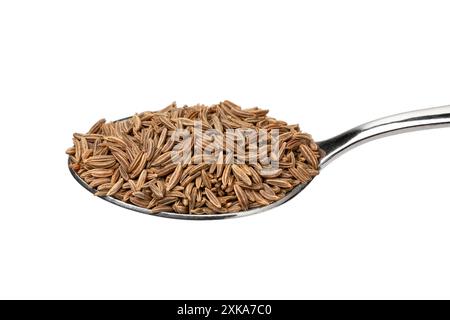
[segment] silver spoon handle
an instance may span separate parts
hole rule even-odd
[[[366,142],[383,137],[406,132],[443,127],[450,127],[450,105],[446,106],[425,109],[398,114],[386,117],[363,124],[327,140],[322,141],[317,144],[325,153],[321,160],[321,166],[322,168],[342,154],[351,149]]]

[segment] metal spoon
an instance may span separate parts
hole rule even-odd
[[[450,127],[450,105],[439,107],[425,109],[403,113],[383,118],[363,124],[329,139],[317,143],[324,154],[320,162],[320,168],[322,169],[332,161],[344,153],[359,145],[378,138],[406,132],[444,127]],[[278,201],[266,206],[245,211],[234,213],[207,215],[182,214],[167,212],[161,212],[153,215],[150,210],[127,203],[123,202],[112,197],[102,197],[104,200],[124,208],[147,214],[168,218],[199,220],[209,220],[242,217],[263,212],[281,205],[294,197],[302,191],[308,184],[303,184],[296,187],[283,198]],[[69,168],[73,176],[81,185],[92,193],[97,191],[92,188],[78,176],[76,172]]]

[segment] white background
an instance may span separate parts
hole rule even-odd
[[[303,193],[290,202],[267,213],[240,219],[208,222],[181,221],[152,217],[121,209],[90,195],[72,179],[67,169],[65,151],[70,145],[73,131],[85,131],[101,116],[113,120],[141,111],[161,108],[175,100],[180,104],[215,103],[227,98],[246,107],[257,106],[270,108],[273,116],[298,124],[319,141],[363,122],[398,112],[450,103],[450,4],[444,1],[188,1],[2,1],[0,5],[0,105],[1,127],[0,298],[250,298],[450,298],[450,214],[449,210],[450,150],[450,129],[425,131],[382,139],[355,149],[327,167]]]

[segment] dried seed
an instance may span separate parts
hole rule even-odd
[[[205,170],[202,170],[201,173],[201,177],[203,184],[206,188],[212,188],[211,181],[209,177],[208,176],[208,175]]]
[[[104,119],[100,119],[92,126],[88,132],[88,134],[95,134],[100,132],[102,127],[106,122],[106,120]]]
[[[301,146],[300,144],[300,149],[307,162],[312,165],[313,169],[317,169],[318,167],[318,160],[316,156],[310,148],[309,146],[302,144]]]
[[[171,151],[164,153],[159,156],[152,162],[152,166],[158,166],[166,164],[167,162],[171,160],[171,158],[172,152]]]
[[[231,167],[234,175],[235,177],[249,186],[252,184],[251,180],[245,173],[238,165],[233,164]]]
[[[205,193],[209,201],[216,207],[221,208],[221,204],[217,197],[214,194],[210,189],[206,188],[205,189]]]
[[[226,164],[222,174],[222,183],[225,187],[228,183],[228,181],[230,177],[231,167],[231,165],[227,164]]]
[[[170,164],[165,166],[160,169],[159,169],[155,171],[155,175],[158,177],[162,177],[166,176],[171,173],[173,173],[175,169],[177,166],[177,164],[173,163]]]
[[[120,176],[120,172],[118,167],[116,170],[115,168],[115,170],[112,176],[111,177],[111,181],[109,182],[113,183],[116,183],[118,180]]]
[[[88,171],[86,172],[94,177],[99,178],[109,177],[113,175],[114,171],[113,169],[93,169]]]
[[[197,177],[201,175],[201,172],[198,172],[192,175],[189,175],[187,178],[182,181],[180,185],[183,187],[185,187],[190,183],[196,179]]]
[[[267,179],[265,180],[267,184],[280,187],[281,188],[292,188],[292,185],[285,179]]]
[[[246,195],[250,202],[254,202],[256,201],[254,196],[253,193],[255,191],[248,189],[243,189]]]
[[[148,195],[140,191],[136,191],[132,193],[133,196],[142,200],[148,201],[147,202],[151,200],[151,197]]]
[[[163,199],[159,200],[158,201],[158,205],[164,205],[162,204],[166,205],[176,203],[174,202],[178,201],[178,199],[177,197],[164,197]]]
[[[142,171],[143,170],[145,169],[147,161],[147,155],[144,153],[142,153],[140,161],[135,169],[131,172],[130,176],[132,179],[138,177]]]
[[[126,154],[119,150],[116,151],[111,153],[113,156],[120,165],[128,172],[130,165],[129,160],[128,162]]]
[[[167,128],[165,126],[162,131],[159,138],[156,148],[158,149],[162,149],[163,146],[165,142],[167,136],[167,132],[168,132]]]
[[[235,184],[234,187],[234,191],[238,199],[240,206],[246,210],[248,209],[248,200],[246,195],[242,188],[237,184]]]
[[[154,181],[151,181],[148,186],[149,186],[150,190],[152,191],[156,198],[163,198],[164,196],[163,190],[160,189]]]
[[[111,179],[109,178],[98,178],[93,180],[89,183],[89,185],[90,187],[95,188],[103,184],[110,182]]]
[[[126,169],[122,166],[119,166],[119,171],[122,178],[126,181],[128,181],[129,180],[129,176]]]
[[[192,211],[194,209],[197,199],[197,193],[198,191],[196,187],[194,186],[192,189],[192,191],[189,198],[189,211]]]
[[[180,180],[182,172],[182,164],[178,164],[175,169],[166,187],[166,190],[169,191],[175,187],[178,183]]]
[[[136,190],[140,191],[143,187],[147,178],[147,170],[144,169],[140,174],[136,184]]]
[[[153,214],[164,212],[170,212],[172,211],[172,207],[168,205],[158,205],[151,208],[151,213],[155,213]]]
[[[262,182],[262,178],[258,173],[253,167],[248,167],[248,168],[250,172],[250,176],[255,183],[257,184],[261,184]]]
[[[219,208],[212,204],[210,201],[206,200],[205,203],[208,209],[211,210],[212,213],[226,213],[227,211],[227,210],[223,208]]]
[[[74,156],[75,154],[75,147],[71,147],[66,150],[66,154]]]
[[[139,165],[141,161],[144,154],[145,153],[141,152],[136,155],[137,156],[133,156],[131,155],[130,157],[132,160],[128,168],[128,171],[129,173],[136,169]],[[131,153],[130,150],[126,150],[130,153]]]
[[[133,126],[133,130],[136,134],[141,128],[142,124],[142,122],[139,116],[138,115],[134,115],[132,118]]]
[[[100,191],[108,191],[112,188],[114,184],[109,182],[104,184],[103,184],[97,187],[97,190]]]
[[[261,194],[252,190],[254,198],[255,198],[255,202],[262,206],[265,206],[270,204],[270,202],[265,199]]]
[[[279,176],[283,171],[283,169],[273,169],[269,168],[271,169],[263,169],[258,173],[264,178],[275,178]]]
[[[172,191],[166,193],[166,196],[169,197],[173,197],[184,198],[185,196],[182,192],[178,191],[176,191],[172,190]]]
[[[296,168],[290,168],[288,169],[291,174],[302,183],[304,183],[310,180],[311,178],[311,176],[304,170]]]

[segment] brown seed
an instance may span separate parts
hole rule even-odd
[[[153,207],[157,206],[158,199],[156,198],[154,198],[147,204],[146,208],[149,209],[153,208]]]
[[[132,160],[128,168],[128,171],[129,173],[136,169],[139,165],[141,161],[144,154],[143,152],[139,152],[137,155],[133,156],[134,155],[129,156],[130,154],[132,154],[131,150],[127,150],[129,154],[129,155],[128,155]]]
[[[103,184],[97,187],[97,190],[100,191],[108,191],[112,188],[114,184],[109,182],[104,184]]]
[[[199,190],[202,187],[203,181],[201,176],[198,176],[195,180],[195,185]]]
[[[133,193],[138,191],[136,187],[136,183],[132,180],[130,180],[128,181],[129,187],[133,192]]]
[[[130,164],[125,153],[124,154],[121,150],[117,150],[117,151],[111,153],[116,160],[126,171],[127,173],[130,166]]]
[[[142,153],[140,162],[139,162],[137,167],[134,169],[130,175],[131,178],[135,178],[139,176],[142,171],[143,170],[145,169],[147,162],[147,155],[144,153]]]
[[[170,151],[159,156],[152,162],[152,166],[158,166],[163,165],[170,161],[171,159],[172,152]]]
[[[123,148],[127,148],[127,144],[121,139],[117,137],[111,136],[105,136],[103,139],[107,142],[111,143],[112,145],[116,145]]]
[[[185,196],[182,192],[178,191],[176,191],[172,190],[172,191],[166,193],[166,196],[169,197],[173,197],[184,198]]]
[[[119,168],[116,168],[112,176],[111,177],[111,181],[109,182],[113,183],[116,183],[118,180],[120,176],[120,173]]]
[[[171,173],[173,173],[177,166],[177,164],[175,163],[171,163],[163,167],[162,168],[155,171],[155,175],[158,177],[162,177],[166,176]]]
[[[192,175],[189,175],[187,178],[182,181],[181,180],[181,185],[182,187],[186,187],[187,185],[193,181],[199,176],[201,175],[201,172],[198,172]]]
[[[155,213],[153,214],[164,212],[170,212],[172,211],[172,207],[168,205],[158,205],[152,208],[151,209],[151,213]]]
[[[304,183],[310,180],[311,178],[311,177],[306,171],[297,169],[298,168],[290,168],[288,169],[291,174],[302,183]]]
[[[150,190],[152,191],[156,198],[160,198],[164,197],[164,195],[163,190],[160,189],[155,182],[156,181],[151,181],[148,186],[149,186]]]
[[[165,126],[172,130],[176,130],[176,127],[166,116],[160,115],[159,118],[161,121],[162,122],[163,122]]]
[[[278,179],[266,179],[266,183],[270,185],[277,186],[281,188],[292,188],[292,185],[285,179],[281,179],[282,178]]]
[[[192,211],[194,209],[197,199],[197,193],[198,191],[196,187],[194,186],[192,189],[192,191],[189,198],[189,211]]]
[[[243,209],[240,205],[236,204],[231,206],[227,209],[227,212],[231,212],[229,213],[235,212],[239,212],[243,210]]]
[[[218,199],[210,189],[206,188],[205,189],[205,193],[209,201],[216,207],[221,208],[222,206],[219,200]]]
[[[201,178],[204,186],[206,186],[206,188],[210,188],[212,187],[210,177],[209,179],[208,175],[205,170],[202,170],[201,173]]]
[[[111,179],[109,178],[97,178],[93,180],[89,183],[89,185],[90,187],[95,188],[103,184],[110,182]]]
[[[116,163],[116,159],[111,155],[96,155],[85,159],[85,164],[93,167],[100,168],[108,168],[112,166]],[[93,152],[92,149],[89,149],[88,152]]]
[[[275,195],[270,193],[265,190],[260,190],[259,193],[266,199],[270,201],[275,201],[279,200],[278,196]]]
[[[255,183],[260,184],[262,183],[262,179],[261,177],[255,169],[251,167],[248,167],[249,171],[250,171],[250,175],[252,179]]]
[[[209,208],[196,208],[194,209],[189,213],[197,215],[202,215],[206,213],[206,210]],[[211,214],[213,213],[212,211]]]
[[[139,207],[146,207],[148,205],[148,201],[141,199],[137,197],[131,196],[129,200],[131,203]]]
[[[129,176],[126,169],[122,166],[119,166],[119,172],[122,178],[126,181],[130,180],[129,179]]]
[[[283,171],[283,169],[263,169],[258,173],[264,178],[275,178],[279,176]]]
[[[222,185],[226,186],[228,183],[229,178],[230,180],[231,166],[232,165],[226,164],[222,174]]]
[[[120,178],[111,188],[107,193],[107,196],[111,196],[118,192],[122,187],[124,181],[123,178]]]
[[[133,130],[134,132],[138,132],[141,127],[142,123],[141,120],[138,115],[134,115],[132,118],[133,124]]]
[[[90,129],[88,132],[88,134],[94,134],[99,133],[103,125],[104,125],[106,121],[105,119],[101,119],[95,123]]]
[[[245,193],[242,189],[238,184],[235,184],[234,186],[234,190],[239,202],[240,206],[246,210],[248,209],[248,201],[247,197]]]
[[[250,202],[254,202],[256,201],[255,198],[253,194],[254,191],[249,189],[243,189],[247,197]]]
[[[109,177],[113,175],[114,171],[113,169],[94,169],[87,171],[87,172],[94,177],[99,178]]]
[[[159,138],[156,148],[158,149],[162,149],[162,148],[165,143],[165,141],[167,136],[167,132],[168,132],[167,128],[165,126],[162,131]]]
[[[222,175],[224,168],[224,164],[222,163],[217,163],[216,172],[216,177],[220,177]]]
[[[182,172],[182,164],[178,164],[175,169],[166,187],[166,190],[169,191],[175,187],[178,183],[180,180]]]
[[[304,156],[308,163],[312,165],[313,169],[317,169],[318,167],[318,159],[310,148],[309,146],[302,144],[300,147],[303,156]]]
[[[252,191],[253,193],[254,199],[255,197],[255,202],[256,202],[262,206],[266,206],[270,204],[270,202],[265,199],[259,192]]]
[[[66,150],[66,154],[74,156],[75,154],[75,147],[71,147]]]
[[[216,213],[225,213],[228,211],[224,208],[219,208],[213,205],[210,201],[206,200],[205,203],[207,209],[212,210],[209,212]]]
[[[251,180],[245,173],[238,165],[233,164],[231,167],[235,177],[249,186],[252,184]]]
[[[159,200],[158,201],[158,205],[162,205],[162,204],[166,205],[176,203],[174,202],[178,201],[178,199],[177,197],[165,197]]]
[[[143,187],[147,178],[147,170],[144,169],[139,176],[139,177],[136,184],[136,190],[140,191]]]
[[[140,191],[137,191],[132,193],[133,196],[146,201],[150,201],[151,197],[147,194]]]
[[[126,191],[122,197],[122,201],[127,202],[130,198],[133,192],[130,190],[128,191]]]

